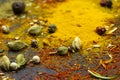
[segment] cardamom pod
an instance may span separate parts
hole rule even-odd
[[[19,66],[20,67],[24,65],[25,65],[26,61],[26,60],[23,54],[18,54],[15,61]]]
[[[82,42],[79,37],[75,37],[75,38],[72,43],[72,47],[76,50],[80,50],[82,43]]]
[[[68,47],[62,46],[61,45],[58,49],[57,54],[62,55],[62,56],[66,55],[68,51]]]
[[[21,41],[21,40],[18,40],[14,41],[8,42],[8,47],[12,50],[16,50],[14,51],[20,50],[27,47],[28,45],[24,42]]]
[[[32,35],[37,35],[41,32],[42,28],[43,27],[36,24],[32,26],[28,29],[28,33]]]
[[[1,61],[0,67],[6,71],[10,70],[9,69],[10,63],[10,61],[8,57],[4,55],[5,56],[0,57],[0,63]]]

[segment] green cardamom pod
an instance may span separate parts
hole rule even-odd
[[[18,40],[14,41],[8,42],[8,47],[12,50],[16,50],[14,51],[20,50],[27,47],[28,45],[24,42],[21,41],[21,40]]]
[[[20,67],[24,65],[25,65],[26,61],[26,60],[23,54],[18,54],[16,58],[16,61],[15,61],[19,66]]]
[[[5,70],[7,70],[5,71],[9,70],[10,62],[9,58],[7,56],[4,56],[0,57],[0,63],[1,61],[0,67]]]

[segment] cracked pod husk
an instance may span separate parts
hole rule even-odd
[[[74,50],[80,50],[82,43],[82,42],[79,37],[75,37],[75,38],[72,43],[72,48],[73,46]]]

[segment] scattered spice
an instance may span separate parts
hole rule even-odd
[[[89,1],[83,0],[69,0],[62,4],[60,3],[55,10],[56,10],[55,12],[50,14],[48,18],[48,22],[49,21],[56,24],[57,26],[57,32],[56,32],[53,34],[47,35],[47,37],[45,37],[50,43],[51,48],[55,45],[53,44],[58,45],[54,47],[57,47],[61,44],[66,44],[69,46],[68,44],[70,44],[76,35],[79,36],[84,43],[83,45],[84,45],[88,44],[89,46],[90,41],[97,40],[102,40],[100,39],[102,38],[95,34],[93,30],[96,28],[96,25],[102,25],[106,22],[103,21],[107,18],[108,18],[112,17],[111,13],[103,13],[103,11],[102,10],[97,7],[99,7],[94,1],[96,2],[96,0],[87,0]],[[62,56],[55,56],[57,55],[51,56],[47,54],[51,51],[49,49],[48,52],[46,52],[45,48],[43,48],[45,51],[40,55],[42,59],[41,60],[42,66],[47,67],[48,70],[53,70],[57,71],[58,74],[55,74],[56,76],[53,75],[52,77],[58,78],[65,79],[70,77],[74,78],[71,76],[72,75],[77,74],[73,72],[83,72],[88,70],[80,69],[81,67],[78,65],[83,65],[85,60],[83,59],[82,59],[83,61],[80,59],[84,57],[78,54],[71,54],[68,56],[60,57]],[[17,30],[18,29],[14,30],[19,33],[21,33],[20,36],[22,35],[26,36],[24,37],[26,40],[24,40],[28,43],[31,43],[31,37],[27,35],[23,32],[23,29],[27,30],[25,29],[29,28],[25,25],[28,24],[25,22],[31,22],[31,19],[28,19],[24,18],[25,24],[24,23],[22,27]],[[53,74],[46,73],[39,76],[47,77],[46,78],[45,80]],[[69,12],[66,14],[64,14],[64,11],[67,11],[68,9],[69,6],[71,12]],[[93,14],[96,14],[97,11],[97,15],[100,15],[100,17],[98,17],[95,15],[91,18],[90,16],[93,16]],[[81,24],[82,27],[76,27],[76,24]],[[11,36],[14,37],[12,32],[12,35],[8,36],[7,36],[8,38],[5,37],[5,39],[8,39]],[[74,67],[72,67],[73,61],[80,62],[78,63],[74,63]],[[66,55],[66,51],[68,52],[69,47],[66,47],[65,52]],[[60,69],[67,69],[67,71],[60,71]],[[39,37],[40,38],[36,40],[41,40],[42,43],[42,39],[40,35]],[[80,78],[84,76],[81,75],[83,73],[80,73],[79,75]],[[75,7],[79,5],[81,5],[80,8],[77,8]],[[92,13],[87,13],[87,11],[91,12]],[[85,5],[89,5],[91,6],[89,7]],[[79,11],[81,11],[80,13],[76,13]],[[106,62],[108,63],[112,62],[110,61]],[[90,33],[92,34],[87,34],[85,33]],[[51,11],[52,13],[52,9],[50,9]],[[92,62],[90,58],[89,60]],[[91,64],[91,66],[93,65],[95,64]],[[79,78],[76,78],[75,78],[73,79],[77,79]],[[95,5],[90,5],[92,4],[94,4]],[[15,36],[17,35],[15,34],[14,34]],[[40,0],[35,0],[38,1]],[[37,9],[40,7],[36,8]],[[38,11],[40,12],[39,9]],[[76,11],[71,11],[74,10]],[[33,35],[32,38],[33,40]],[[77,77],[79,76],[74,76]],[[35,35],[34,37],[36,37]],[[21,36],[20,38],[22,38]],[[26,39],[25,37],[27,37]],[[72,52],[74,52],[73,50]],[[97,59],[96,57],[95,59]],[[69,64],[70,62],[70,66]],[[99,70],[101,70],[100,68]],[[49,72],[51,73],[51,71]],[[87,74],[86,72],[85,74]],[[36,79],[38,79],[37,77]],[[71,4],[73,5],[70,5]],[[36,21],[35,22],[36,24]],[[33,26],[33,23],[32,24]],[[47,30],[46,31],[47,33]],[[77,47],[78,49],[78,46]],[[73,58],[70,58],[71,57]],[[24,63],[24,60],[23,61]],[[84,71],[81,71],[82,70]],[[62,78],[61,77],[62,75]]]
[[[38,48],[38,44],[37,40],[33,39],[35,40],[32,40],[31,45],[31,47],[36,48]]]

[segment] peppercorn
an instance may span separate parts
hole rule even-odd
[[[104,7],[106,6],[106,1],[105,0],[101,0],[100,3],[101,6]]]
[[[36,48],[38,47],[38,42],[36,40],[32,40],[31,45],[31,47]]]
[[[112,8],[112,1],[110,0],[101,0],[100,3],[101,6],[103,7]]]
[[[48,28],[48,31],[49,33],[53,33],[57,30],[56,25],[52,24],[50,24]]]
[[[106,3],[107,8],[112,8],[112,1],[110,0],[108,0]]]
[[[25,3],[23,2],[14,2],[12,5],[12,9],[14,13],[14,14],[18,15],[24,12],[25,10]]]
[[[97,27],[96,29],[96,33],[100,35],[103,35],[106,31],[106,29],[101,27]]]

